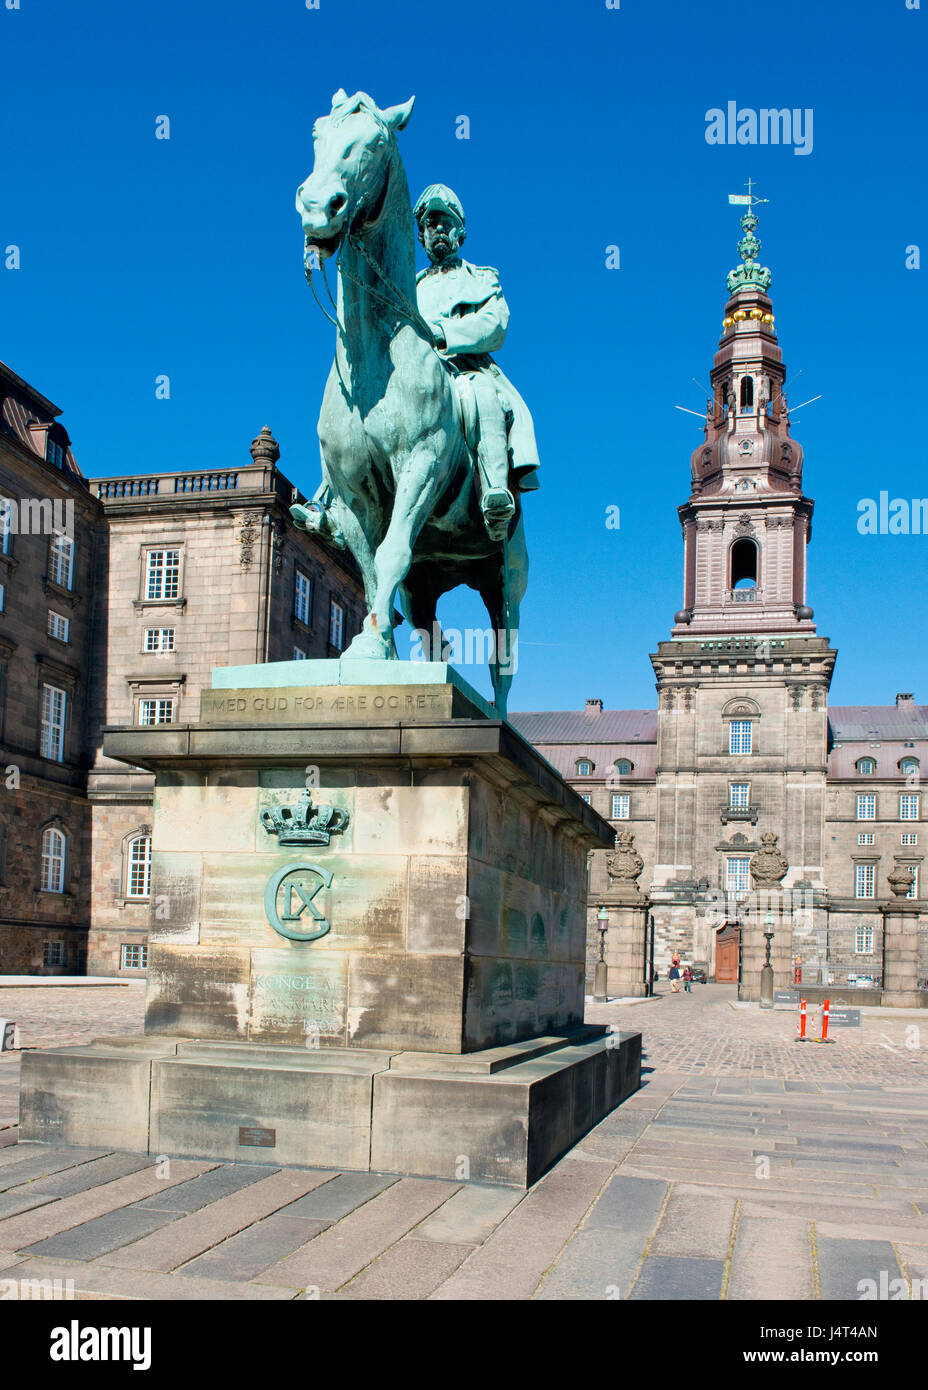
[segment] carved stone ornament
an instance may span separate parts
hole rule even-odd
[[[240,550],[240,565],[245,571],[249,568],[253,560],[254,547],[258,534],[257,524],[258,520],[257,514],[253,512],[246,512],[242,518],[239,532]]]
[[[778,885],[786,875],[789,867],[788,862],[778,850],[778,835],[768,832],[760,836],[762,848],[753,855],[749,864],[750,873],[756,885],[772,887]]]
[[[627,883],[635,883],[642,872],[644,865],[643,859],[634,847],[634,832],[622,831],[616,837],[616,850],[606,861],[606,870],[610,879]]]
[[[739,443],[739,453],[743,456],[748,456],[754,453],[754,443],[751,439],[745,438]]]
[[[789,687],[791,704],[793,709],[797,710],[801,709],[803,700],[803,694],[805,689],[804,685],[797,683]]]
[[[735,528],[736,535],[752,535],[754,530],[751,516],[747,514],[743,514],[739,519]]]
[[[888,876],[888,881],[893,895],[897,898],[905,898],[913,887],[915,880],[915,870],[910,866],[901,864],[897,859],[895,868]]]
[[[279,845],[329,844],[331,835],[343,831],[348,824],[349,816],[347,812],[326,804],[313,808],[309,790],[305,788],[295,806],[280,805],[261,812],[261,819],[268,834],[277,834]]]
[[[823,707],[824,699],[824,693],[821,687],[817,686],[812,686],[810,693],[810,701],[812,710],[818,710]]]

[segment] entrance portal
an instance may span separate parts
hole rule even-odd
[[[727,922],[718,932],[716,938],[716,967],[715,978],[716,982],[738,982],[739,978],[741,931],[739,923]]]

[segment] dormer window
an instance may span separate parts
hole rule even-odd
[[[593,763],[585,759],[581,759],[576,762],[576,774],[580,777],[587,777],[592,775],[593,769]]]
[[[876,761],[868,757],[864,757],[859,759],[855,765],[858,775],[865,776],[871,776],[875,775],[876,769]]]
[[[912,757],[907,757],[900,760],[898,765],[900,772],[904,775],[911,775],[916,773],[919,768],[919,759]]]
[[[49,434],[46,443],[46,460],[58,469],[62,469],[64,464],[64,447]]]
[[[620,776],[626,776],[630,775],[633,769],[633,765],[629,759],[618,759],[614,765],[616,773]]]

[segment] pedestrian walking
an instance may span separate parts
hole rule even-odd
[[[679,993],[679,987],[680,971],[677,964],[672,964],[669,971],[669,977],[672,992]]]
[[[684,983],[684,991],[690,994],[694,976],[694,972],[688,964],[682,972],[682,976]]]

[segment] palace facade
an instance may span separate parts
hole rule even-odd
[[[668,636],[651,656],[656,682],[656,710],[604,709],[601,699],[588,699],[583,710],[513,714],[510,721],[621,834],[621,862],[603,851],[590,857],[589,958],[591,979],[602,927],[622,936],[635,892],[646,902],[656,967],[664,974],[674,952],[717,979],[735,979],[748,934],[763,958],[762,932],[772,926],[777,984],[880,982],[883,909],[892,894],[888,878],[901,865],[914,871],[909,898],[921,903],[924,886],[920,767],[928,767],[928,708],[903,691],[892,702],[863,707],[828,706],[836,652],[817,631],[806,595],[806,553],[812,530],[813,501],[803,491],[803,448],[791,433],[783,360],[769,294],[770,272],[758,265],[753,208],[743,217],[742,264],[728,276],[729,298],[712,370],[704,442],[692,453],[689,497],[678,510],[684,550],[684,594]],[[772,922],[754,892],[752,858],[768,851],[781,855]],[[928,976],[928,902],[924,911],[905,910],[920,938],[919,976]],[[627,863],[642,864],[635,889]]]

